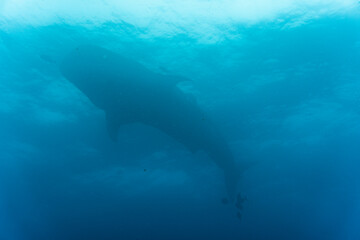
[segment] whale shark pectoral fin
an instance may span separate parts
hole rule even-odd
[[[118,131],[119,125],[117,123],[116,118],[114,114],[109,114],[111,113],[106,112],[106,122],[108,133],[112,141],[116,142],[118,139]]]
[[[187,82],[192,82],[192,80],[185,77],[173,75],[166,75],[167,79],[168,77],[167,81],[171,84],[175,86],[180,83]]]

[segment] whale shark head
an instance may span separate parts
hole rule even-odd
[[[88,45],[82,45],[77,47],[68,54],[66,56],[63,60],[60,65],[60,70],[63,75],[71,82],[75,85],[79,87],[85,84],[89,84],[89,76],[91,79],[92,70],[96,68],[97,69],[101,69],[101,65],[104,64],[101,60],[106,58],[106,54],[104,54],[104,51],[100,51],[99,47]]]
[[[60,71],[66,78],[87,95],[92,89],[88,88],[93,88],[98,92],[106,89],[110,89],[110,86],[116,84],[121,84],[125,87],[130,87],[136,85],[145,84],[144,77],[150,81],[152,81],[159,78],[159,75],[154,73],[135,61],[127,58],[101,47],[89,45],[81,45],[76,48],[67,55],[63,60],[60,66]]]

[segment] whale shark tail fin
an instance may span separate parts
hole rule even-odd
[[[224,169],[225,182],[226,188],[230,202],[234,202],[237,194],[238,194],[238,186],[240,179],[244,172],[251,168],[259,163],[258,161],[243,161],[240,163],[234,164],[234,166]]]
[[[241,162],[237,164],[239,165],[237,167],[240,175],[242,174],[249,169],[257,165],[258,163],[259,165],[259,161],[241,161]]]
[[[224,169],[225,184],[227,192],[230,202],[234,202],[237,193],[238,183],[240,179],[240,173],[237,167],[235,167],[228,169]]]

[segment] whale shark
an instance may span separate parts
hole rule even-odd
[[[113,141],[117,141],[119,128],[124,124],[141,123],[158,129],[182,144],[190,151],[194,153],[200,150],[204,151],[224,173],[226,190],[230,200],[235,198],[239,176],[239,170],[232,153],[226,141],[216,126],[199,106],[193,96],[181,90],[178,86],[182,81],[191,81],[185,77],[153,72],[138,62],[106,49],[102,47],[90,45],[83,45],[76,48],[66,55],[60,64],[60,71],[64,77],[74,85],[98,108],[104,111],[105,115],[108,134]]]

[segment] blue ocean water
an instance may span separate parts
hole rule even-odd
[[[0,6],[0,240],[51,239],[230,239],[337,239],[360,240],[360,13],[360,2],[351,0],[282,1],[272,2],[261,0],[249,2],[244,0],[128,1],[102,0],[80,1],[2,0]],[[239,211],[230,200],[226,205],[227,193],[222,172],[204,151],[191,151],[183,144],[160,130],[140,123],[120,125],[117,142],[112,141],[107,131],[104,111],[89,100],[89,96],[61,73],[59,66],[67,54],[83,44],[100,46],[138,63],[160,76],[176,75],[190,79],[176,86],[207,114],[223,137],[237,164],[248,163],[252,166],[239,174],[238,192],[247,199]],[[98,94],[105,97],[109,92],[99,89]],[[139,101],[144,100],[134,92],[133,96]]]

